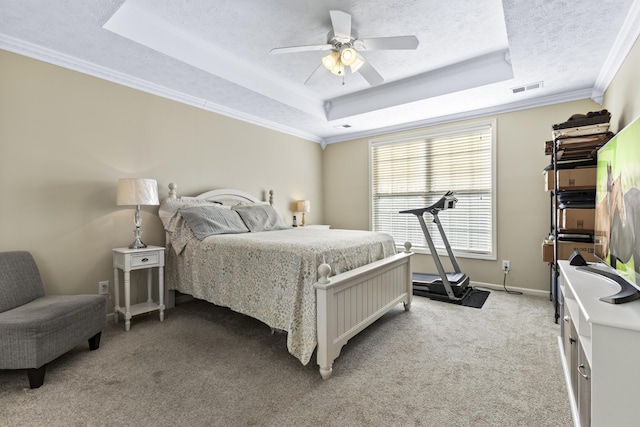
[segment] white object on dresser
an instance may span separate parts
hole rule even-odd
[[[130,326],[130,320],[132,316],[149,312],[159,310],[160,321],[164,321],[164,312],[165,308],[164,301],[164,254],[165,248],[157,246],[149,246],[143,249],[117,248],[113,249],[114,284],[115,296],[115,307],[114,314],[115,322],[118,322],[119,313],[123,313],[125,320],[125,330],[129,332]],[[147,269],[147,284],[148,300],[142,303],[131,305],[130,300],[130,272],[138,269]],[[158,288],[159,302],[155,303],[152,298],[152,268],[158,267]],[[119,269],[123,271],[124,279],[124,290],[125,306],[120,308],[119,289]]]
[[[562,298],[560,307],[562,319],[562,332],[559,342],[575,426],[637,426],[639,418],[637,410],[640,385],[640,371],[637,367],[637,361],[640,356],[640,300],[619,304],[605,303],[598,298],[618,293],[620,287],[609,279],[583,271],[565,261],[557,261],[561,272],[559,282]]]

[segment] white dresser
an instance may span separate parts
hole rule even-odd
[[[559,281],[562,299],[560,307],[561,323],[560,346],[575,426],[590,426],[605,427],[640,426],[640,300],[619,304],[606,303],[598,299],[617,293],[620,288],[614,282],[600,276],[582,271],[565,261],[559,261],[560,274]]]

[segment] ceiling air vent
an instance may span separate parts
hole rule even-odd
[[[514,94],[522,92],[540,88],[543,86],[543,82],[539,80],[539,82],[529,84],[522,86],[516,87],[511,89]]]
[[[343,124],[335,126],[334,125],[335,128],[340,129],[347,129],[352,127],[351,125],[347,124]]]

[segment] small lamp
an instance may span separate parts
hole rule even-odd
[[[334,51],[322,58],[322,63],[326,69],[336,75],[340,76],[344,74],[344,65],[341,60],[341,57],[339,52]]]
[[[356,58],[350,66],[351,72],[354,73],[358,71],[364,64],[364,62],[360,57],[356,57]]]
[[[343,65],[347,66],[351,66],[358,58],[357,54],[355,50],[351,48],[346,48],[341,51],[340,55],[340,59]]]
[[[310,201],[308,200],[302,200],[297,202],[296,207],[296,212],[298,212],[302,213],[302,217],[301,226],[304,227],[305,225],[305,213],[311,212],[310,211]]]
[[[140,205],[159,205],[157,182],[153,179],[131,178],[126,178],[118,180],[117,193],[117,205],[137,206],[134,217],[135,229],[134,231],[135,239],[129,248],[134,249],[146,248],[148,246],[140,240],[141,232],[141,222]]]

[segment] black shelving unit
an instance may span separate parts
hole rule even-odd
[[[592,185],[586,185],[560,188],[558,171],[564,169],[596,167],[597,161],[597,152],[607,141],[613,137],[613,133],[608,131],[610,115],[607,111],[595,113],[589,113],[590,117],[577,120],[570,120],[564,123],[553,125],[552,141],[546,143],[545,152],[551,155],[551,168],[546,173],[553,171],[554,183],[553,188],[550,192],[550,235],[553,236],[554,248],[553,261],[549,262],[550,274],[550,299],[554,305],[555,320],[556,324],[560,316],[560,298],[558,284],[559,273],[556,262],[559,258],[559,234],[565,234],[589,236],[592,243],[594,230],[576,229],[560,229],[559,222],[559,211],[568,208],[595,208],[595,179]],[[567,206],[559,199],[571,199],[579,201],[581,197],[585,197],[583,203],[578,202],[571,206]],[[593,194],[592,205],[587,202],[591,194]]]

